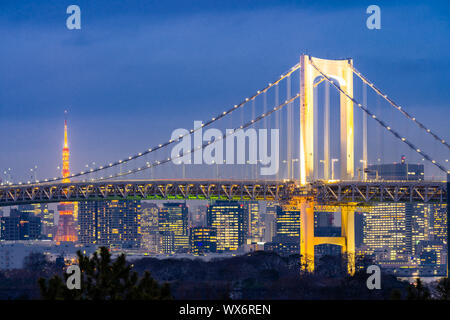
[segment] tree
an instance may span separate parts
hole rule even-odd
[[[407,289],[407,299],[410,300],[427,300],[431,299],[431,295],[429,290],[426,286],[425,287],[420,279],[421,278],[417,278],[414,284],[410,284]]]
[[[398,289],[393,289],[391,292],[390,296],[390,300],[401,300],[402,296],[400,290]]]
[[[439,282],[436,288],[436,290],[438,293],[438,295],[439,299],[444,300],[450,300],[450,280],[447,278],[442,278]]]
[[[27,256],[25,257],[23,263],[24,269],[28,270],[32,272],[41,272],[45,270],[49,267],[50,264],[44,254],[40,252],[32,252]]]
[[[64,281],[57,275],[48,280],[40,278],[39,283],[42,298],[49,300],[145,300],[171,299],[170,289],[168,284],[166,283],[161,286],[153,279],[148,271],[145,271],[143,276],[139,279],[138,273],[131,270],[133,266],[127,263],[123,253],[116,259],[112,261],[110,251],[105,247],[101,247],[99,255],[96,251],[92,257],[84,256],[79,250],[77,253],[79,266],[81,273],[81,289],[77,289],[69,290],[66,285],[69,275],[64,274]]]

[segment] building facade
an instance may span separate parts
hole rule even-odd
[[[190,252],[194,255],[203,255],[207,253],[213,253],[217,251],[217,234],[216,230],[212,228],[202,227],[195,227],[190,229],[190,242],[191,248]]]
[[[35,214],[28,212],[23,212],[16,209],[11,209],[9,217],[0,217],[0,238],[3,240],[36,240],[41,238],[41,219],[33,215]]]
[[[112,249],[136,249],[140,247],[140,209],[141,205],[139,200],[109,200],[107,201],[87,201],[79,202],[78,210],[79,234],[79,242],[82,244],[93,244],[101,246],[106,246]]]
[[[160,235],[162,239],[162,248],[161,253],[167,254],[184,253],[189,251],[188,217],[188,206],[184,203],[175,203],[169,202],[163,204],[162,208],[160,208],[158,216],[158,227]]]
[[[246,232],[244,224],[244,220],[245,210],[244,205],[234,201],[216,201],[208,207],[207,219],[208,227],[216,229],[217,243],[217,252],[223,252],[236,251],[241,245],[245,243],[246,236]]]

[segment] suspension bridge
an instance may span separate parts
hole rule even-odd
[[[302,55],[299,62],[275,80],[245,99],[197,126],[179,135],[133,155],[68,175],[38,180],[17,182],[7,181],[0,185],[0,207],[20,204],[120,199],[165,200],[169,199],[196,200],[255,200],[276,201],[288,208],[293,207],[301,213],[301,251],[303,257],[314,257],[314,245],[328,243],[341,245],[344,252],[355,253],[354,218],[355,208],[360,205],[382,202],[404,202],[443,203],[447,201],[447,186],[445,180],[449,172],[445,165],[448,161],[450,146],[440,134],[420,121],[386,94],[354,67],[352,59],[331,60]],[[261,176],[256,169],[263,165],[262,160],[248,159],[245,167],[236,169],[233,161],[224,158],[219,148],[239,130],[243,131],[251,128],[277,128],[283,133],[280,148],[283,155],[282,168],[271,176]],[[341,209],[342,237],[314,237],[314,204],[333,205]],[[409,161],[415,161],[433,174],[429,176],[410,176],[408,169],[405,178],[391,178],[384,176],[368,179],[370,171],[405,154]],[[227,129],[224,134],[216,132],[214,137],[176,154],[170,151],[177,144],[214,125],[214,128],[232,125],[232,130]],[[186,158],[205,150],[210,151],[214,160],[197,170]],[[160,177],[154,172],[163,166],[168,168]],[[369,92],[375,100],[374,106],[368,104]],[[210,168],[215,169],[215,177],[203,177],[205,173],[214,176]],[[176,177],[170,178],[179,168],[183,170]],[[355,88],[361,89],[362,94],[355,94]],[[323,91],[323,102],[318,99]],[[191,177],[186,177],[186,166]]]

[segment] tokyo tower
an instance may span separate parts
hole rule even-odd
[[[57,208],[59,212],[59,216],[58,227],[56,235],[54,239],[58,244],[62,242],[73,242],[77,241],[77,236],[75,224],[74,213],[75,208],[74,203],[68,202],[61,202]],[[64,183],[70,182],[69,155],[68,139],[67,128],[67,119],[65,119],[64,126],[64,145],[62,151],[62,177],[65,178],[61,181]],[[67,111],[64,113],[67,114]]]

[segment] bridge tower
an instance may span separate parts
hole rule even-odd
[[[306,55],[302,55],[300,59],[301,69],[300,91],[301,95],[300,110],[300,183],[303,185],[314,179],[314,171],[319,169],[314,167],[316,154],[314,148],[314,137],[316,133],[314,126],[314,108],[319,107],[314,105],[314,80],[322,75],[315,67],[322,71],[325,75],[333,80],[338,82],[339,86],[353,98],[353,72],[351,68],[352,63],[352,59],[337,60],[321,59]],[[353,178],[354,174],[354,138],[353,115],[353,102],[341,92],[340,97],[340,157],[339,161],[341,169],[340,179],[345,180],[349,180]],[[325,157],[324,162],[325,172],[329,172],[330,163],[329,152],[325,152]]]
[[[314,149],[314,138],[317,134],[315,126],[314,111],[318,107],[314,102],[314,80],[324,75],[337,82],[342,90],[353,97],[353,82],[352,59],[334,60],[316,58],[304,54],[300,58],[300,96],[300,184],[303,185],[314,180],[314,172],[320,168],[314,167],[319,163],[317,150]],[[288,205],[300,207],[301,217],[300,246],[300,252],[302,256],[302,264],[310,271],[314,270],[314,246],[322,244],[333,244],[341,246],[343,254],[348,254],[349,259],[348,266],[349,272],[354,272],[355,235],[354,230],[354,217],[355,205],[340,206],[341,220],[341,237],[315,237],[314,232],[314,214],[315,200],[302,198],[302,199],[294,200]],[[340,97],[340,180],[351,180],[354,175],[354,138],[353,115],[353,102],[341,92]],[[330,170],[330,150],[324,150],[324,160],[323,158],[325,177]],[[329,149],[329,123],[327,122],[324,129],[324,145]]]

